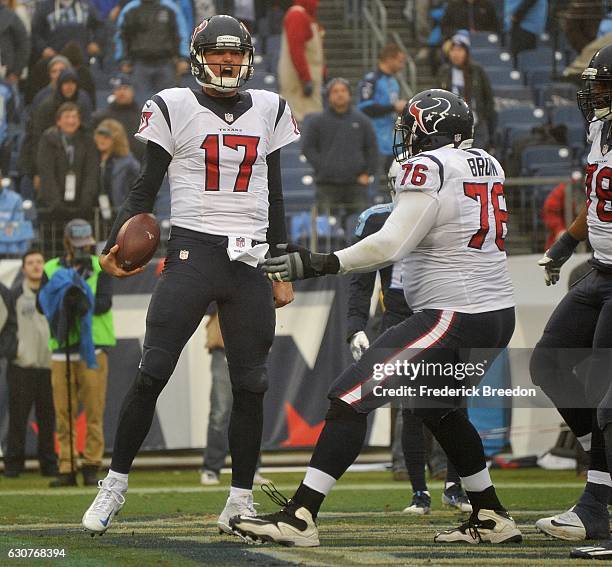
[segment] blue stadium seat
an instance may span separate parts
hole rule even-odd
[[[572,168],[571,164],[567,163],[562,163],[560,164],[545,164],[535,167],[531,170],[530,175],[536,177],[566,177],[567,175],[568,179],[571,174]]]
[[[512,64],[510,55],[497,49],[492,49],[487,48],[483,49],[476,49],[471,51],[471,58],[477,63],[484,67],[488,71],[488,67],[499,67],[508,68],[508,70],[512,70]]]
[[[315,203],[315,187],[310,168],[304,167],[298,168],[283,168],[282,173],[284,199],[288,210],[299,208],[310,207]]]
[[[494,84],[492,86],[494,96],[496,99],[496,106],[503,108],[508,104],[512,103],[515,107],[517,103],[527,104],[533,102],[533,92],[529,87],[522,85],[505,85],[501,86]],[[504,99],[500,101],[497,99]]]
[[[303,155],[300,150],[299,145],[295,144],[291,144],[289,147],[285,148],[281,151],[281,164],[282,168],[302,168],[307,167],[308,163]],[[296,145],[296,151],[289,149]]]
[[[520,73],[513,71],[511,67],[506,68],[494,67],[490,67],[485,70],[491,84],[504,87],[507,86],[518,85],[522,84]]]
[[[561,106],[552,108],[551,113],[551,121],[556,124],[574,125],[578,125],[584,129],[586,125],[584,118],[580,110],[575,105],[568,105],[566,106]]]
[[[525,84],[535,88],[542,86],[549,85],[552,80],[552,67],[548,66],[534,66],[524,70],[523,72]]]
[[[473,50],[484,48],[499,47],[499,36],[490,32],[474,32],[470,34],[471,48]]]
[[[523,175],[530,175],[546,166],[551,165],[561,168],[570,167],[572,162],[572,153],[569,148],[559,145],[539,145],[528,147],[524,149],[521,156],[522,172]]]
[[[535,67],[552,67],[553,57],[553,53],[551,48],[547,46],[542,46],[535,49],[520,52],[517,56],[517,63],[518,69],[524,72]]]

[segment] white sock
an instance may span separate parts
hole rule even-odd
[[[246,498],[250,496],[252,497],[252,489],[247,489],[239,488],[232,486],[230,488],[230,493],[229,497],[232,499],[242,499]]]
[[[336,479],[328,474],[315,468],[308,467],[303,482],[303,484],[316,491],[326,496],[327,496],[335,484],[336,483]]]
[[[589,470],[587,473],[587,482],[597,484],[605,485],[612,488],[612,481],[610,473],[601,471]]]
[[[112,479],[116,479],[117,480],[122,484],[128,485],[128,474],[120,473],[114,471],[110,469],[109,470],[106,478]]]
[[[489,470],[486,468],[481,471],[472,475],[465,477],[461,477],[462,484],[465,490],[471,492],[481,492],[493,485],[490,477]]]

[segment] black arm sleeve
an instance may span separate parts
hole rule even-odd
[[[280,158],[280,149],[268,155],[266,159],[268,167],[269,212],[268,213],[269,224],[266,236],[266,240],[270,246],[270,253],[273,257],[285,253],[276,248],[276,244],[287,243],[287,237],[284,202],[283,197]]]
[[[112,277],[104,271],[99,274],[96,290],[94,312],[95,315],[99,315],[105,313],[111,309],[112,305]]]
[[[395,107],[392,105],[373,104],[361,107],[360,109],[363,113],[372,118],[383,116],[391,112],[395,112]]]
[[[139,213],[152,213],[156,197],[168,167],[172,159],[171,155],[158,144],[148,141],[142,165],[139,174],[122,206],[119,210],[106,244],[103,250],[103,254],[107,254],[114,244],[120,228],[127,220]]]

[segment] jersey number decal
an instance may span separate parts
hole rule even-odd
[[[466,182],[463,185],[465,195],[474,200],[480,202],[480,227],[472,236],[468,244],[469,248],[481,249],[489,231],[489,184],[476,182],[472,183]],[[504,234],[504,228],[508,221],[508,212],[500,208],[500,197],[504,197],[504,191],[503,184],[499,182],[494,182],[490,192],[490,199],[495,221],[495,244],[500,251],[505,251]]]
[[[596,176],[595,181],[595,194],[597,198],[596,212],[598,217],[601,222],[609,223],[612,222],[612,168],[607,167],[603,167]],[[592,201],[591,197],[594,174],[598,167],[597,164],[588,164],[586,167],[586,177],[585,181],[587,193],[587,207],[590,207]]]
[[[412,185],[417,186],[422,186],[426,181],[426,175],[423,173],[429,169],[423,164],[418,164],[413,167],[414,164],[410,163],[402,164],[402,168],[404,171],[404,175],[401,182],[401,186],[405,184],[411,172],[412,172],[412,176],[410,181]]]
[[[223,145],[238,152],[240,148],[244,148],[244,157],[239,167],[238,175],[235,181],[233,191],[236,192],[244,192],[248,191],[253,166],[257,158],[257,151],[260,138],[255,136],[233,135],[223,135]],[[220,187],[220,181],[219,158],[220,151],[219,144],[219,135],[215,134],[208,134],[200,146],[205,152],[206,174],[205,191],[219,191]]]

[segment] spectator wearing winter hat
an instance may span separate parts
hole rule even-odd
[[[145,145],[137,141],[134,135],[137,131],[139,127],[141,114],[139,105],[135,101],[135,93],[130,76],[126,74],[119,74],[111,79],[110,83],[113,89],[112,94],[112,100],[106,107],[95,112],[92,118],[94,129],[101,122],[106,119],[113,119],[121,123],[127,134],[131,153],[140,161],[144,155]]]
[[[31,112],[35,108],[54,92],[61,72],[72,67],[68,58],[62,55],[57,55],[49,59],[40,61],[40,65],[36,65],[34,70],[30,88],[34,97],[31,104]],[[46,86],[37,85],[33,82],[42,83],[42,76],[38,81],[33,77],[37,75],[42,75],[36,67],[45,67],[47,81]]]
[[[438,87],[450,91],[464,98],[473,110],[475,122],[474,139],[474,146],[481,148],[489,148],[492,144],[497,120],[494,105],[494,100],[490,82],[483,68],[470,59],[470,39],[468,34],[459,32],[452,37],[447,55],[448,63],[441,66],[438,75]]]
[[[319,0],[295,0],[293,5],[287,12],[284,19],[278,68],[278,76],[281,94],[288,102],[297,121],[301,122],[306,114],[316,112],[321,112],[323,108],[321,94],[324,71],[323,32],[317,21],[316,16]]]

